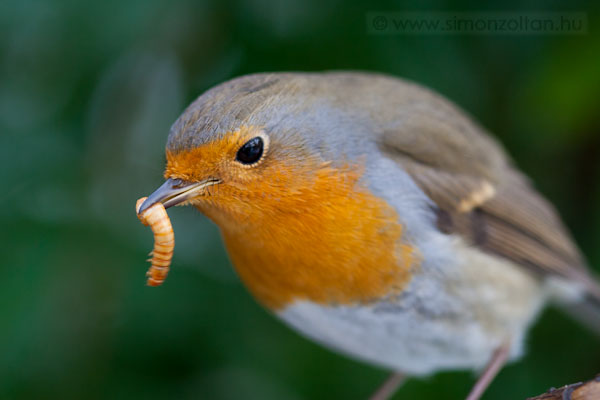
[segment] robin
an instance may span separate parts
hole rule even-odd
[[[600,289],[588,271],[584,261],[553,208],[513,164],[499,144],[454,105],[426,88],[400,79],[368,73],[334,72],[326,73],[275,73],[247,75],[216,86],[195,100],[172,126],[166,146],[166,182],[146,200],[139,212],[160,201],[165,207],[192,204],[220,228],[228,253],[242,281],[259,302],[300,333],[336,351],[395,372],[373,397],[380,400],[392,395],[404,376],[424,376],[443,370],[470,369],[481,374],[467,399],[478,399],[503,365],[522,356],[526,331],[547,302],[554,301],[584,310],[600,303]]]

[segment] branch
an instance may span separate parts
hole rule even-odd
[[[528,398],[527,400],[589,400],[600,399],[600,375],[597,375],[594,379],[581,383],[582,382],[564,386],[558,389],[552,388],[546,393],[535,397]]]

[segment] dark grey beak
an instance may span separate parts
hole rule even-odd
[[[186,182],[180,179],[175,179],[169,178],[155,191],[147,198],[141,206],[138,213],[141,213],[156,203],[162,203],[165,208],[177,205],[187,200],[196,195],[207,187],[219,183],[219,181],[215,179],[210,179],[200,182]]]

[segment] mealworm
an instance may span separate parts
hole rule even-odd
[[[150,260],[151,265],[146,274],[148,278],[146,283],[150,286],[158,286],[162,284],[168,274],[174,248],[174,234],[170,219],[164,207],[161,203],[156,203],[142,213],[138,212],[142,204],[146,200],[146,196],[137,200],[136,207],[136,212],[141,222],[145,225],[150,226],[154,236],[154,244],[153,251],[149,254],[152,256]]]

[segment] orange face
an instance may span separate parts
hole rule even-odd
[[[227,249],[240,277],[261,303],[273,309],[281,309],[295,300],[308,300],[322,304],[342,304],[363,303],[398,294],[409,280],[417,259],[414,249],[402,239],[403,229],[393,208],[383,200],[370,193],[360,182],[362,170],[360,165],[334,166],[311,155],[299,146],[292,149],[274,141],[258,128],[244,127],[193,149],[167,154],[165,177],[181,179],[187,182],[218,182],[206,187],[188,200],[221,228]],[[239,150],[245,143],[259,136],[265,145],[260,159],[254,163],[244,164],[236,159]]]

